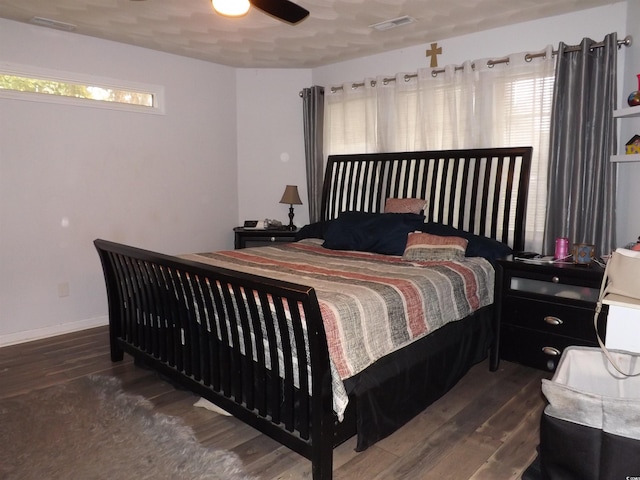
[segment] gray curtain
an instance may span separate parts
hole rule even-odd
[[[324,87],[318,86],[303,89],[301,95],[303,99],[303,115],[306,169],[309,212],[310,224],[321,220],[321,199],[323,182],[324,166],[323,143],[324,115]]]
[[[591,48],[595,42],[585,38],[577,49],[561,43],[558,49],[551,128],[548,185],[548,197],[544,239],[544,253],[553,254],[556,237],[567,237],[571,243],[591,243],[595,245],[597,255],[608,254],[615,246],[615,204],[616,164],[610,161],[610,156],[615,153],[616,129],[613,113],[616,103],[617,34],[611,33],[604,39],[602,47]]]

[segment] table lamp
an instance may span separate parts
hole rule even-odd
[[[296,227],[293,223],[294,214],[294,210],[293,205],[302,205],[302,203],[298,191],[297,186],[293,185],[287,185],[284,192],[282,197],[279,203],[286,204],[290,204],[289,213],[289,224],[286,228],[290,231],[295,231]]]

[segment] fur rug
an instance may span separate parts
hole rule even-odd
[[[192,430],[179,419],[153,412],[151,403],[142,397],[128,394],[122,391],[118,380],[111,377],[96,376],[82,379],[66,384],[43,389],[19,396],[0,400],[0,478],[5,480],[56,479],[122,479],[246,480],[250,478],[243,474],[241,462],[234,453],[203,448],[196,440]]]

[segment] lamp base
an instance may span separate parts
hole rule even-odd
[[[289,225],[287,226],[287,230],[290,231],[294,231],[298,228],[293,224],[294,212],[294,210],[293,205],[290,205],[289,214],[288,213],[289,219]]]

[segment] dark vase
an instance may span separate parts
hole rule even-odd
[[[627,101],[629,106],[631,106],[631,107],[640,105],[640,74],[637,75],[638,81],[638,90],[631,93],[629,96]]]

